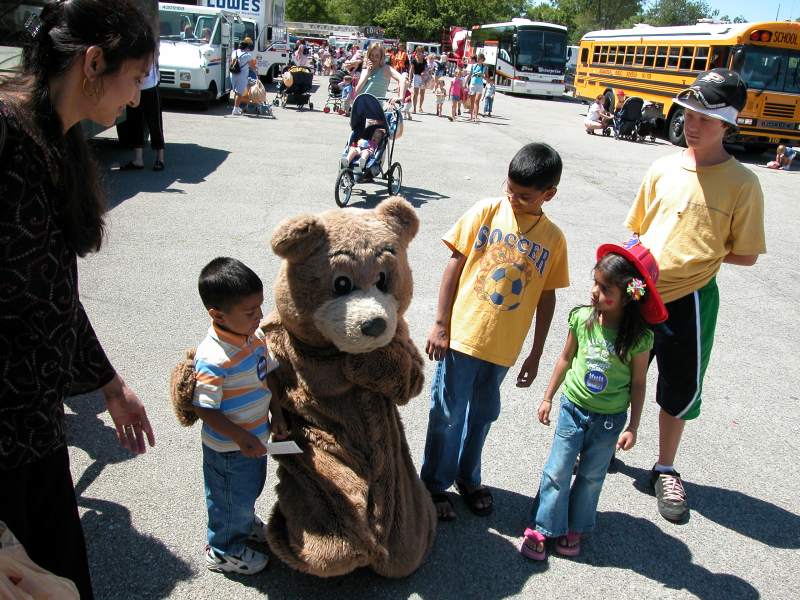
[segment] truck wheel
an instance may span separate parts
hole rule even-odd
[[[679,108],[675,110],[669,120],[668,131],[668,138],[671,143],[678,146],[686,147],[686,144],[684,132],[684,110]]]

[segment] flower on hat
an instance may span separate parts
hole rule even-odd
[[[646,292],[646,285],[641,279],[637,278],[631,278],[627,286],[626,291],[628,296],[634,300],[638,302],[645,296]]]

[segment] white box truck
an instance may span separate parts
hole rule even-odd
[[[244,22],[245,28],[243,35],[235,34],[236,45],[243,36],[250,37],[254,42],[258,73],[263,82],[268,83],[279,74],[281,69],[288,63],[290,51],[285,20],[285,0],[202,0],[198,3],[210,8],[216,8],[239,14]]]

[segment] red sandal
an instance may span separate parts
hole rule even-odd
[[[546,542],[546,538],[540,531],[530,528],[526,528],[524,535],[519,547],[520,554],[532,560],[538,561],[542,561],[546,559],[546,551],[544,545]],[[540,543],[543,546],[541,551],[535,549]]]
[[[574,557],[580,554],[580,549],[581,534],[579,533],[569,532],[567,535],[559,537],[555,545],[555,550],[561,555],[569,557]]]

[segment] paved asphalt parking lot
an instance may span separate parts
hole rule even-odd
[[[524,559],[516,550],[554,431],[537,423],[535,412],[566,335],[568,309],[587,300],[595,248],[601,243],[626,239],[622,221],[650,162],[678,149],[664,142],[633,143],[584,134],[581,124],[587,106],[569,101],[497,96],[494,118],[475,125],[422,114],[407,124],[394,154],[404,169],[403,194],[417,209],[422,226],[409,251],[415,278],[414,300],[406,316],[415,342],[422,349],[434,315],[440,276],[448,254],[439,237],[474,201],[501,193],[509,159],[524,143],[543,140],[560,151],[565,167],[558,193],[545,210],[567,236],[572,287],[559,292],[556,313],[536,381],[528,390],[515,388],[516,366],[502,387],[503,410],[484,447],[483,478],[495,495],[496,511],[488,518],[473,517],[456,496],[457,521],[440,525],[433,552],[418,572],[403,580],[385,580],[366,570],[326,581],[295,573],[275,559],[264,573],[249,577],[214,574],[204,568],[205,513],[199,428],[180,428],[172,413],[167,392],[169,372],[184,350],[200,342],[209,324],[195,287],[200,268],[218,254],[244,259],[263,278],[267,290],[265,312],[272,308],[271,286],[280,263],[268,247],[273,228],[286,216],[331,209],[339,156],[349,134],[347,118],[321,112],[327,81],[319,77],[314,110],[276,109],[276,118],[227,117],[230,107],[214,106],[205,112],[184,104],[167,104],[164,115],[167,144],[165,172],[114,172],[109,167],[130,157],[109,140],[95,142],[111,192],[108,241],[101,252],[80,262],[82,300],[113,364],[146,404],[158,445],[136,459],[120,449],[99,395],[70,397],[67,412],[72,467],[87,538],[95,590],[99,598],[354,598],[494,599],[511,598],[800,598],[800,480],[797,408],[800,392],[796,325],[800,295],[796,229],[800,216],[800,171],[777,172],[758,166],[770,157],[741,156],[759,177],[765,194],[768,253],[752,268],[724,266],[718,278],[722,300],[715,349],[705,382],[703,416],[688,425],[677,464],[685,479],[692,512],[689,521],[681,526],[663,521],[643,486],[656,456],[657,433],[652,370],[638,446],[623,455],[620,470],[608,476],[599,505],[598,527],[576,560],[553,556],[540,565]],[[427,419],[428,387],[401,410],[414,460],[420,466]],[[350,205],[368,209],[387,196],[385,187],[364,184]],[[274,501],[274,464],[256,510],[266,518]],[[427,362],[426,378],[429,382],[434,364]]]

